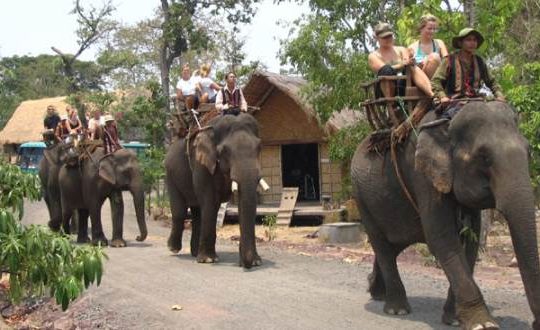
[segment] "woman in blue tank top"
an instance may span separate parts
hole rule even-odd
[[[412,56],[414,56],[416,64],[424,71],[429,78],[431,78],[442,61],[442,58],[448,56],[448,51],[443,41],[439,39],[434,39],[434,36],[437,30],[438,24],[437,18],[432,15],[428,14],[421,17],[418,30],[420,34],[420,38],[409,46],[410,51]]]

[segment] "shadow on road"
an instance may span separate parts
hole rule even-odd
[[[408,297],[412,310],[411,314],[403,316],[391,316],[383,312],[384,301],[378,301],[370,300],[365,306],[365,310],[378,315],[390,318],[399,319],[424,323],[435,329],[456,329],[456,328],[443,324],[440,318],[442,315],[445,299],[432,297]],[[512,329],[521,330],[530,329],[529,324],[512,316],[497,316],[495,318],[502,329]],[[438,309],[440,311],[439,318],[434,319],[434,315],[433,311]],[[488,307],[492,312],[496,309],[489,306]]]

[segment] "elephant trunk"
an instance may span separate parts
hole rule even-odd
[[[240,257],[245,268],[249,268],[253,265],[257,255],[255,241],[255,223],[257,203],[258,171],[244,171],[240,179],[238,179],[239,192],[239,212],[240,234],[241,238],[240,247]]]
[[[140,235],[136,237],[136,241],[144,241],[147,236],[147,228],[145,218],[145,214],[144,210],[145,206],[144,197],[144,191],[142,188],[142,184],[137,185],[132,185],[130,190],[132,194],[133,198],[137,221],[140,233]]]
[[[496,175],[492,181],[493,190],[497,209],[502,212],[508,223],[513,244],[520,272],[529,304],[535,319],[535,326],[540,326],[540,267],[537,242],[534,199],[532,188],[528,176],[528,171],[521,171],[515,167],[503,173],[510,173],[510,175]]]

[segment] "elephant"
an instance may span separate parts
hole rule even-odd
[[[398,145],[390,157],[368,151],[370,139],[366,139],[357,147],[351,163],[351,176],[354,196],[375,255],[373,270],[369,277],[369,292],[374,300],[385,300],[384,311],[389,314],[408,314],[411,310],[396,264],[396,257],[412,243],[425,242],[442,267],[450,284],[447,300],[443,308],[442,322],[449,324],[460,324],[463,329],[495,329],[499,326],[490,314],[480,291],[473,278],[473,272],[479,245],[473,240],[466,240],[466,248],[462,245],[460,232],[464,222],[475,233],[480,232],[480,209],[496,208],[504,215],[509,227],[528,302],[534,317],[533,329],[540,329],[540,275],[533,191],[530,182],[528,164],[528,142],[518,131],[516,114],[508,104],[498,101],[480,102],[467,103],[450,122],[438,118],[434,111],[428,112],[421,122],[419,135],[411,134],[403,144]]]
[[[105,246],[109,243],[103,231],[101,219],[101,209],[106,197],[110,200],[113,226],[113,236],[109,246],[116,247],[125,247],[126,243],[123,237],[123,226],[124,206],[121,192],[128,189],[132,194],[140,235],[136,237],[136,241],[144,241],[147,236],[147,230],[144,211],[144,192],[142,178],[137,159],[135,154],[125,149],[121,149],[111,154],[105,154],[104,148],[98,147],[91,153],[85,151],[85,157],[81,157],[77,151],[68,153],[66,164],[61,167],[59,174],[59,183],[62,208],[62,216],[64,231],[69,233],[69,224],[68,220],[75,209],[79,209],[79,228],[77,241],[83,243],[89,241],[87,227],[89,214],[91,220],[92,244],[100,244]]]
[[[47,147],[44,151],[44,156],[40,161],[38,174],[41,182],[42,193],[49,212],[50,218],[48,225],[53,231],[59,231],[62,223],[62,210],[60,196],[60,192],[58,180],[58,176],[60,169],[63,164],[62,158],[70,147],[69,145],[62,143],[55,143],[47,146]]]
[[[199,263],[211,263],[219,261],[215,250],[216,236],[216,221],[220,203],[230,200],[233,191],[238,191],[240,235],[240,265],[246,268],[261,265],[262,261],[256,250],[255,233],[255,224],[257,200],[257,188],[259,184],[267,188],[266,184],[262,178],[259,160],[261,141],[258,135],[258,123],[249,113],[236,115],[221,115],[210,120],[208,124],[195,135],[176,140],[170,147],[165,158],[166,182],[170,199],[172,216],[172,227],[168,242],[168,248],[176,254],[182,249],[182,238],[188,207],[190,208],[192,218],[191,253]]]

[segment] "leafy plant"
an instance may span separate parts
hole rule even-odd
[[[67,309],[70,302],[74,300],[92,283],[100,284],[103,272],[102,260],[107,257],[100,247],[86,246],[73,246],[67,237],[51,231],[45,226],[37,225],[25,226],[21,224],[24,208],[24,199],[35,200],[40,199],[40,186],[37,175],[22,173],[19,168],[0,159],[0,272],[9,274],[9,298],[16,303],[20,302],[23,298],[35,295],[43,295],[48,291],[51,296],[55,297],[57,303],[61,305],[63,310]]]
[[[265,228],[265,236],[267,237],[268,241],[271,241],[275,239],[277,235],[276,236],[277,224],[277,216],[275,215],[267,215],[265,216],[264,216],[262,221],[263,225]]]

